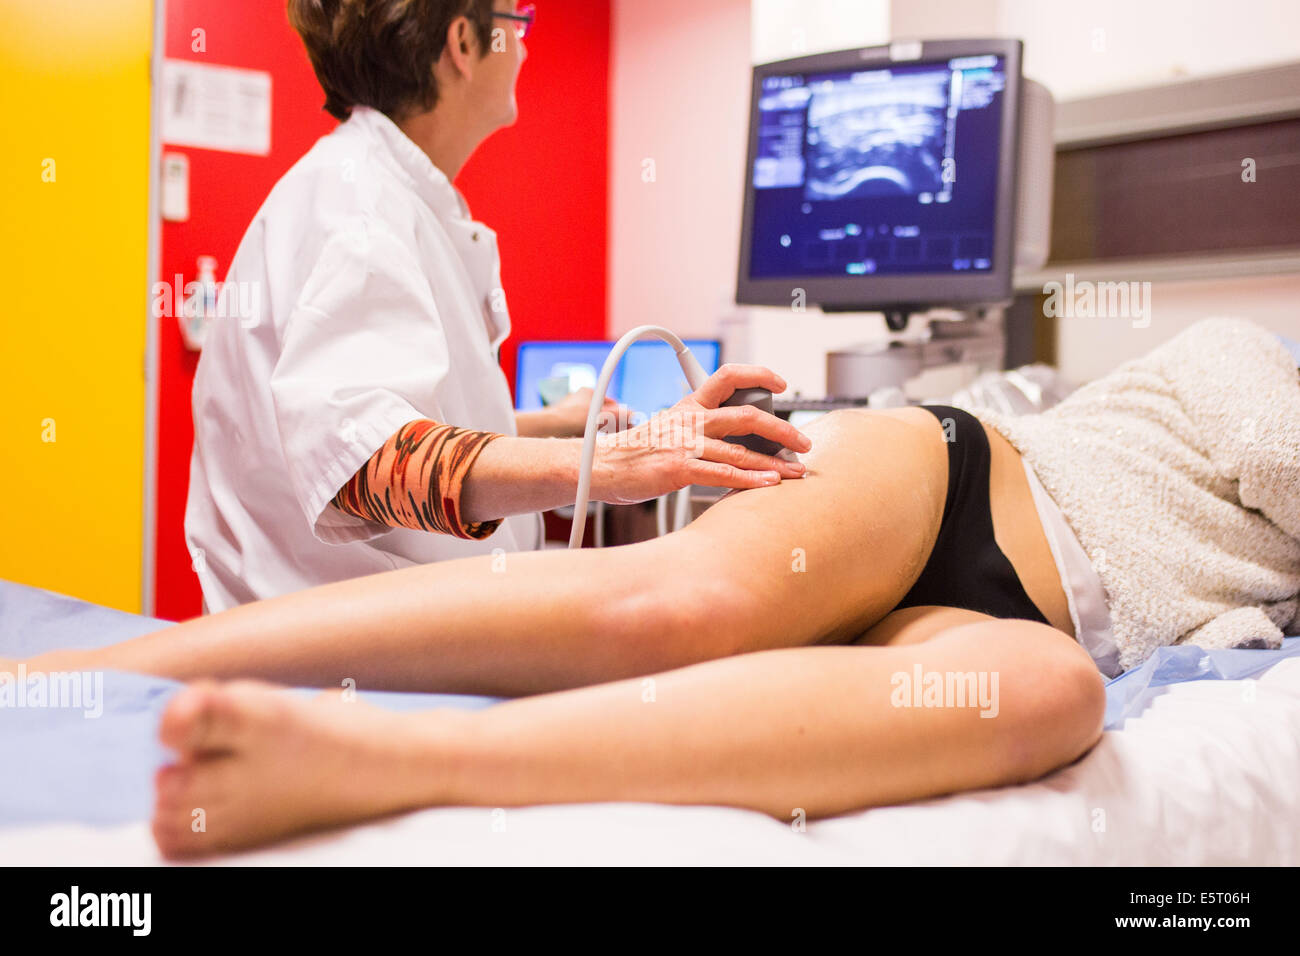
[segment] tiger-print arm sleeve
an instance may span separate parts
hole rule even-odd
[[[459,509],[463,482],[482,449],[501,434],[463,429],[422,418],[403,425],[337,493],[331,503],[344,513],[389,526],[428,531],[469,539],[483,539],[495,532],[502,519],[473,523],[465,522]]]

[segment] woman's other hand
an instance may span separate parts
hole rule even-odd
[[[556,427],[564,430],[556,434],[562,436],[584,436],[591,399],[595,391],[591,388],[585,387],[576,390],[548,408],[555,416]],[[606,394],[598,419],[602,431],[615,430],[627,427],[631,412]]]

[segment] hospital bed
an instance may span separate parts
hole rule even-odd
[[[1107,685],[1106,730],[1099,744],[1081,760],[1033,784],[980,791],[850,814],[797,826],[744,810],[640,804],[601,804],[508,809],[453,808],[426,810],[213,861],[244,864],[959,864],[1133,865],[1300,864],[1300,838],[1294,795],[1300,791],[1300,637],[1290,637],[1278,651],[1167,648]],[[167,758],[156,738],[157,717],[179,684],[151,677],[111,672],[104,676],[101,716],[92,719],[73,709],[0,707],[0,863],[38,865],[149,865],[162,863],[148,831],[153,769]],[[168,622],[122,613],[42,590],[0,581],[0,656],[25,656],[53,647],[102,645],[159,629]],[[432,695],[376,693],[361,696],[380,706],[405,709],[491,706],[489,699]]]

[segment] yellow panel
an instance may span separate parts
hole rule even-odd
[[[151,0],[0,0],[0,206],[0,517],[0,578],[36,585],[129,611],[140,610],[145,389],[143,374],[148,297],[149,72],[153,17]]]

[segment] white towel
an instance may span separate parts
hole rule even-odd
[[[1273,334],[1244,319],[1204,319],[1146,355],[1085,386],[1043,414],[1014,416],[984,409],[971,410],[1017,447],[1061,510],[1093,563],[1107,595],[1122,667],[1134,667],[1160,646],[1183,642],[1209,648],[1279,646],[1284,632],[1300,629],[1300,383],[1295,360]]]

